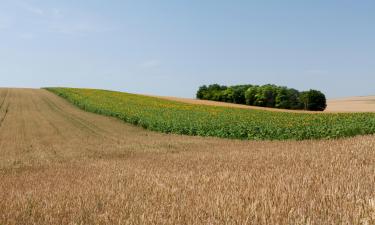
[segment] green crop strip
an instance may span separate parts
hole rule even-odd
[[[188,135],[211,136],[226,138],[256,140],[281,140],[292,139],[296,140],[311,139],[330,139],[375,133],[375,113],[350,113],[320,114],[277,112],[233,108],[214,106],[196,105],[160,99],[158,98],[118,92],[92,89],[54,88],[45,88],[62,97],[82,109],[87,111],[118,118],[124,121],[150,130],[162,132]]]

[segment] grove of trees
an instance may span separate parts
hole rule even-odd
[[[204,100],[209,100],[256,106],[286,109],[301,109],[313,111],[324,111],[326,107],[326,97],[321,91],[313,90],[305,91],[301,92],[295,89],[269,84],[260,86],[258,85],[245,85],[225,86],[217,84],[213,84],[206,86],[208,85],[201,86],[197,92],[196,98]]]

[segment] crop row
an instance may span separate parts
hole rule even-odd
[[[62,97],[82,109],[87,111],[118,118],[126,122],[155,131],[188,135],[211,136],[227,138],[257,140],[279,140],[292,139],[296,140],[311,139],[328,139],[375,133],[375,113],[344,113],[330,114],[320,113],[316,114],[306,113],[278,112],[248,109],[242,109],[216,106],[196,105],[166,100],[153,97],[111,91],[91,89],[57,88],[46,88],[50,91]]]

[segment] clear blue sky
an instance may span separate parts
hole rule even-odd
[[[259,84],[272,83],[296,88],[302,90],[312,88],[323,90],[330,98],[345,96],[354,96],[375,94],[375,0],[314,0],[309,1],[293,0],[236,0],[231,1],[211,0],[107,0],[0,0],[0,86],[32,87],[57,86],[88,87],[119,90],[130,92],[189,97],[193,97],[197,88],[203,84],[217,83],[230,85],[246,83]]]

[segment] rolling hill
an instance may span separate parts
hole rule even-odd
[[[371,135],[335,140],[275,141],[254,141],[178,135],[155,132],[127,124],[117,119],[83,111],[61,98],[45,90],[27,89],[0,89],[0,224],[223,224],[231,222],[235,224],[374,224],[375,202],[375,138]]]

